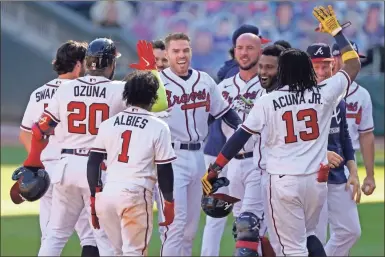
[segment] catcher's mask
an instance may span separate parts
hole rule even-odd
[[[22,166],[15,170],[12,176],[12,180],[16,181],[12,187],[10,191],[10,195],[11,199],[15,204],[19,204],[25,201],[25,200],[31,202],[35,201],[41,198],[45,194],[48,189],[50,185],[50,179],[48,173],[43,169],[28,168]]]
[[[217,194],[203,195],[201,201],[201,206],[204,212],[209,216],[215,218],[221,218],[225,217],[230,213],[232,212],[234,204],[239,201],[240,201],[240,199],[230,196],[226,194],[219,193],[215,193]]]

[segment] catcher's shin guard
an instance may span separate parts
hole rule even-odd
[[[87,246],[83,246],[82,250],[81,257],[100,257],[98,248],[95,246],[85,245]]]
[[[236,219],[233,224],[233,235],[236,241],[234,256],[258,256],[258,246],[260,242],[259,237],[260,222],[257,216],[252,213],[248,212],[242,212]]]

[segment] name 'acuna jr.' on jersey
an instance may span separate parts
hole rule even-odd
[[[45,113],[51,117],[55,122],[60,122],[55,129],[62,126],[63,134],[61,138],[64,140],[59,144],[62,149],[89,149],[96,135],[101,122],[105,120],[126,108],[125,104],[122,98],[122,93],[124,89],[124,82],[107,80],[105,77],[93,76],[86,76],[65,83],[59,88],[50,102],[49,106],[45,109]]]
[[[324,81],[318,91],[315,87],[313,92],[309,91],[305,91],[303,96],[299,93],[289,92],[287,86],[262,96],[255,104],[243,125],[242,128],[250,133],[255,134],[264,130],[268,130],[262,135],[266,135],[267,160],[266,169],[270,174],[287,174],[294,175],[311,174],[317,172],[321,163],[326,165],[327,161],[327,147],[329,130],[333,111],[344,96],[350,83],[350,79],[346,73],[342,70],[335,75]]]
[[[92,145],[92,151],[96,152],[107,153],[107,162],[106,160],[107,172],[106,185],[117,184],[135,184],[139,186],[143,186],[148,190],[152,191],[157,179],[156,164],[164,164],[169,163],[176,159],[174,151],[171,144],[171,135],[170,130],[166,123],[145,110],[137,107],[129,107],[126,111],[121,112],[102,123],[95,141]]]

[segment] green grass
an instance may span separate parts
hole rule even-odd
[[[17,147],[2,149],[1,156],[1,256],[36,256],[40,245],[40,232],[38,216],[38,202],[32,203],[24,203],[20,205],[14,205],[9,198],[9,190],[12,184],[11,175],[14,170],[25,158],[25,153]],[[374,194],[369,197],[362,195],[361,204],[358,205],[362,231],[362,235],[360,239],[353,248],[351,252],[351,256],[384,256],[384,207],[383,203],[384,199],[384,167],[378,165],[375,170],[377,187]],[[221,256],[230,256],[233,251],[234,243],[231,232],[233,218],[230,218],[223,236],[221,246]],[[62,256],[80,256],[80,245],[77,236],[74,234],[63,251]],[[154,219],[154,227],[153,234],[148,253],[152,256],[159,256],[160,243],[157,223]],[[204,228],[205,218],[202,214],[198,232],[194,243],[193,256],[200,256],[201,238]],[[359,175],[362,182],[365,175],[364,169],[360,168]]]

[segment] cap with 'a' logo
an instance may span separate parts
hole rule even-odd
[[[340,51],[339,46],[335,43],[332,48],[332,55],[335,56],[339,56],[341,55]],[[358,47],[356,43],[352,41],[350,41],[351,44],[353,48],[358,54],[360,58],[365,58],[367,57],[363,54],[359,53]]]
[[[333,56],[332,58],[330,46],[324,43],[314,43],[307,48],[307,53],[309,54],[312,61],[312,62],[327,61],[333,61]]]

